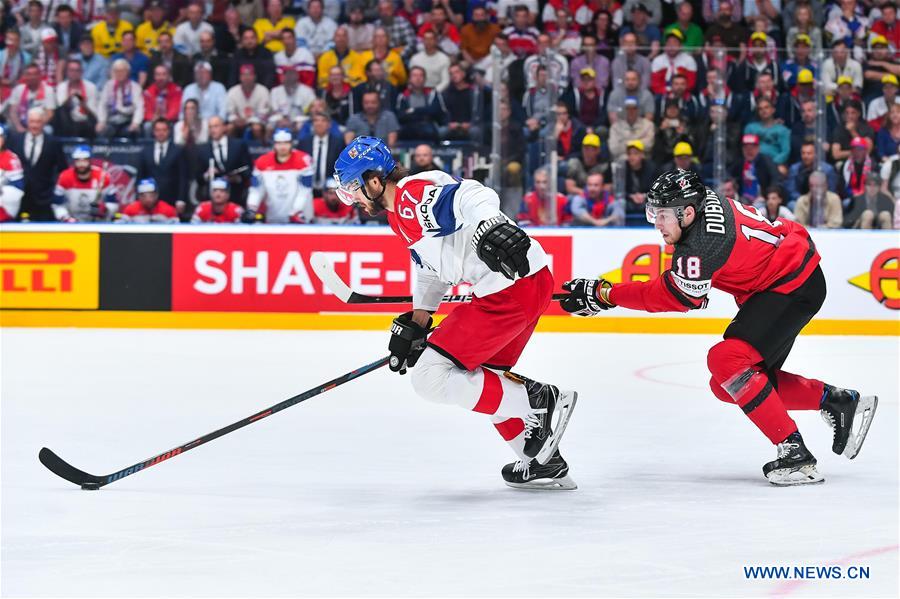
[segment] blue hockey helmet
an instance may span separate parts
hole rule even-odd
[[[388,175],[394,170],[396,163],[391,154],[390,150],[384,141],[376,137],[360,136],[352,141],[341,153],[335,163],[334,178],[338,183],[337,196],[346,204],[351,206],[354,202],[354,195],[356,191],[364,186],[364,173],[373,171],[384,177]]]
[[[139,181],[137,187],[137,191],[138,195],[146,193],[157,192],[157,186],[156,182],[154,178],[146,178]]]
[[[73,160],[88,160],[91,158],[92,154],[90,146],[83,144],[81,145],[77,145],[72,151],[71,155]]]

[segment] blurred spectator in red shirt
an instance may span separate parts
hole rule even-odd
[[[531,25],[530,13],[525,6],[517,6],[514,11],[513,24],[503,30],[507,37],[509,46],[513,53],[521,57],[533,54],[538,51],[538,45],[537,40],[539,33],[537,29]]]
[[[570,58],[575,56],[581,47],[582,41],[577,25],[566,9],[561,7],[556,10],[554,15],[555,21],[545,21],[544,25],[544,29],[551,37],[553,46],[561,53]]]
[[[41,70],[43,79],[50,85],[54,86],[63,80],[63,72],[65,60],[65,56],[61,54],[56,31],[50,28],[44,28],[41,33],[41,44],[40,49],[34,61]]]
[[[602,174],[594,173],[587,177],[586,186],[582,193],[572,197],[567,208],[567,212],[571,213],[573,225],[582,225],[602,227],[619,224],[617,216],[613,215],[611,208],[614,198],[613,194],[604,188],[604,179]]]
[[[283,72],[293,67],[298,73],[300,83],[311,88],[316,88],[316,61],[310,50],[304,47],[298,47],[296,35],[292,29],[285,29],[280,32],[280,40],[285,48],[274,55],[274,62],[279,80],[283,79]]]
[[[461,41],[461,37],[459,31],[453,23],[449,22],[446,8],[440,4],[436,4],[431,8],[430,21],[421,26],[417,32],[418,37],[422,38],[426,31],[433,31],[436,35],[438,48],[442,51],[451,56],[456,55],[459,51],[459,46]]]
[[[144,91],[144,116],[147,126],[159,117],[173,123],[179,120],[182,94],[181,88],[172,81],[170,72],[167,66],[160,64],[153,70],[153,83]]]
[[[418,29],[425,21],[424,15],[419,8],[418,0],[402,0],[401,7],[397,9],[396,14],[399,17],[406,19],[414,29]]]
[[[889,2],[881,5],[881,18],[873,23],[870,29],[870,34],[884,36],[888,41],[891,49],[896,57],[900,58],[900,25],[897,21],[897,11],[896,4]]]
[[[324,99],[328,112],[333,120],[342,125],[345,124],[350,115],[351,97],[351,88],[344,78],[344,72],[340,66],[332,66],[328,73],[328,78],[326,87],[320,93],[320,98]]]
[[[686,78],[688,92],[693,92],[696,83],[697,66],[693,57],[682,49],[684,35],[677,29],[672,29],[666,36],[665,41],[664,52],[654,58],[651,64],[651,91],[655,94],[661,95],[670,92],[672,85],[672,79],[679,74]]]
[[[534,189],[523,197],[522,205],[516,219],[520,225],[540,226],[553,224],[560,225],[568,224],[572,217],[567,211],[567,197],[560,193],[556,193],[556,223],[551,222],[547,210],[550,191],[548,171],[546,167],[541,167],[534,172]]]

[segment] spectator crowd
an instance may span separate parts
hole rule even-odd
[[[894,0],[623,0],[118,0],[4,0],[0,10],[0,220],[62,221],[343,223],[382,222],[338,201],[332,166],[339,152],[357,135],[375,135],[406,151],[412,172],[446,167],[432,149],[445,143],[487,154],[495,135],[500,135],[500,190],[520,189],[509,213],[523,223],[592,226],[644,225],[644,195],[657,175],[669,168],[691,169],[765,215],[831,228],[900,228],[900,29]],[[127,199],[110,176],[110,161],[91,152],[94,144],[140,145],[133,173],[135,197]],[[726,180],[715,181],[716,138],[724,140]]]

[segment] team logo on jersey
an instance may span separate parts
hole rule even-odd
[[[894,248],[880,252],[872,262],[869,272],[863,273],[848,280],[850,284],[872,294],[875,299],[886,307],[893,310],[900,310],[900,249]]]

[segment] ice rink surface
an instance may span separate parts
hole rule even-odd
[[[706,385],[705,355],[715,336],[538,334],[516,369],[526,375],[577,389],[581,397],[561,447],[580,489],[573,492],[522,492],[505,487],[498,471],[513,456],[484,416],[419,400],[407,379],[383,369],[94,493],[83,491],[49,473],[36,459],[44,444],[78,467],[97,474],[109,473],[244,417],[385,354],[387,333],[4,329],[2,333],[2,588],[3,596],[445,596],[898,596],[898,342],[896,338],[801,337],[786,367],[790,370],[880,395],[878,411],[861,455],[852,462],[830,453],[830,431],[817,413],[793,413],[827,480],[822,486],[775,489],[762,478],[761,465],[774,457],[774,449],[738,409],[715,400]],[[829,566],[868,566],[869,580],[746,580],[744,566]]]

